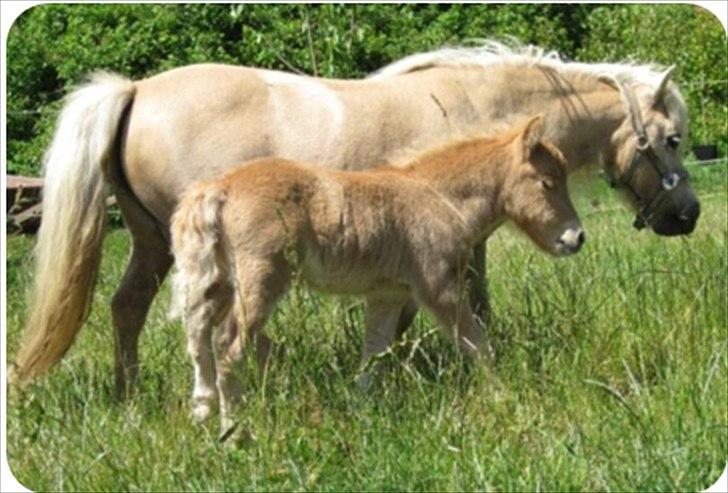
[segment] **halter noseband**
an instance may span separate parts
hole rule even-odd
[[[611,179],[610,184],[613,188],[626,187],[642,206],[636,215],[633,225],[636,229],[640,230],[647,226],[653,218],[654,211],[667,195],[671,191],[677,187],[680,182],[689,178],[689,173],[684,169],[673,171],[667,168],[657,155],[650,141],[644,126],[640,109],[635,96],[631,89],[625,84],[619,84],[628,102],[633,128],[637,137],[637,144],[629,167],[622,175]],[[631,185],[631,181],[639,163],[639,158],[641,154],[645,156],[660,176],[661,188],[653,198],[647,201],[641,198]]]

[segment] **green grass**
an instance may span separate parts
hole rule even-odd
[[[451,344],[438,334],[431,319],[420,315],[403,345],[384,356],[387,368],[366,396],[355,385],[363,312],[358,300],[325,298],[298,289],[280,305],[268,328],[281,347],[264,382],[250,366],[243,371],[248,385],[239,416],[241,431],[234,443],[217,443],[218,420],[199,427],[188,420],[191,373],[182,326],[164,319],[170,296],[166,285],[153,306],[141,342],[142,377],[137,395],[122,404],[112,398],[112,337],[109,300],[123,272],[129,248],[129,235],[121,229],[108,234],[93,310],[72,351],[47,378],[9,401],[7,439],[10,465],[18,480],[30,488],[42,490],[493,490],[702,490],[718,478],[728,456],[728,379],[726,294],[726,167],[691,169],[704,208],[699,227],[689,238],[663,238],[630,229],[631,216],[599,182],[584,180],[577,202],[589,237],[583,253],[564,261],[540,254],[524,239],[504,227],[488,244],[489,277],[500,357],[494,366],[465,364]],[[8,332],[10,357],[15,353],[31,274],[29,259],[32,238],[8,238]]]

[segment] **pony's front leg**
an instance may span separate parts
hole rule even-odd
[[[455,340],[461,352],[467,356],[472,357],[483,355],[490,356],[490,350],[477,323],[470,307],[467,302],[462,302],[458,305],[454,303],[449,303],[435,307],[433,311],[441,326],[449,336]]]
[[[419,309],[417,303],[413,300],[409,300],[401,309],[397,325],[396,334],[396,339],[401,340],[405,332],[411,325]]]
[[[485,242],[475,246],[469,263],[466,277],[468,288],[470,307],[475,316],[479,326],[486,330],[490,323],[491,312],[486,274],[486,243]],[[411,325],[418,311],[418,306],[414,301],[410,301],[402,307],[399,317],[396,334],[396,339],[401,339],[406,331]]]

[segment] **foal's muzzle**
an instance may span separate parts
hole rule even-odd
[[[568,255],[573,254],[579,251],[585,241],[585,233],[581,227],[568,228],[557,240],[557,250],[560,255]]]

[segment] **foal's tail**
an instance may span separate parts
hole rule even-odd
[[[171,238],[176,270],[173,279],[172,305],[169,314],[172,319],[183,316],[189,307],[201,308],[205,303],[206,295],[215,287],[225,283],[228,277],[228,271],[221,230],[221,210],[227,198],[226,189],[217,182],[197,184],[184,193],[171,220]]]
[[[44,159],[43,198],[43,215],[35,249],[35,266],[34,287],[24,335],[17,357],[12,380],[18,383],[40,376],[58,361],[70,347],[88,312],[98,271],[105,223],[107,188],[104,177],[114,162],[119,123],[135,92],[133,82],[120,76],[98,72],[85,84],[70,94],[58,121],[56,133]]]

